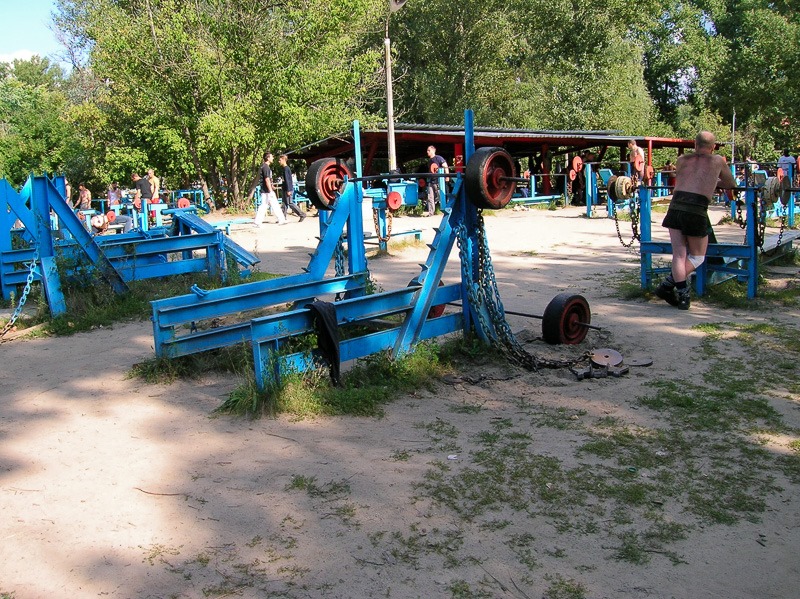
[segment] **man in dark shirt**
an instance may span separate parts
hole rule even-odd
[[[433,216],[435,213],[436,198],[440,195],[440,177],[430,177],[428,183],[426,200],[426,210],[423,216]],[[449,173],[449,168],[445,159],[436,153],[436,148],[431,145],[427,149],[429,171],[433,173],[438,173],[440,169],[444,169],[444,173]]]
[[[150,183],[147,179],[142,178],[139,174],[134,172],[131,177],[134,183],[135,191],[134,202],[138,199],[140,202],[140,206],[146,206],[150,201],[152,197],[152,191]]]
[[[271,163],[274,155],[270,152],[266,152],[263,157],[263,162],[260,171],[261,188],[260,191],[260,203],[257,209],[254,221],[254,225],[259,227],[263,226],[263,222],[268,207],[277,218],[279,226],[287,223],[286,218],[280,208],[274,188],[272,180],[272,176]]]
[[[282,168],[282,181],[281,185],[282,191],[282,210],[285,216],[289,209],[298,216],[301,222],[306,218],[306,214],[302,211],[294,201],[294,184],[292,172],[288,164],[288,156],[282,153],[279,157],[279,163]]]

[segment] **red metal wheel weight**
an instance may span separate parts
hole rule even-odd
[[[313,205],[320,210],[331,210],[338,196],[343,190],[343,183],[346,176],[350,180],[353,176],[351,171],[343,160],[335,158],[325,158],[313,162],[307,172],[305,181],[307,194]]]
[[[181,209],[183,209],[188,208],[191,204],[190,200],[189,199],[184,197],[177,200],[177,207]]]
[[[430,308],[426,318],[428,319],[437,318],[443,315],[447,304],[437,304],[439,305],[434,305]],[[415,278],[410,281],[407,287],[416,286],[420,285],[419,281]],[[438,287],[444,286],[443,281],[439,280]]]
[[[579,156],[574,156],[571,161],[571,166],[573,171],[579,172],[583,169],[583,165],[584,165],[582,158]]]
[[[133,202],[133,205],[136,210],[141,210],[141,200],[140,198],[136,198]]]
[[[653,179],[655,175],[655,171],[652,165],[647,165],[645,169],[645,177],[648,179]]]
[[[424,178],[420,178],[419,180],[418,178],[418,185],[420,189],[425,189],[427,185],[427,183],[425,179]]]
[[[81,211],[78,212],[78,217],[80,221],[85,221],[86,217],[84,213]]]
[[[431,173],[438,173],[439,169],[440,168],[438,164],[434,163],[432,163],[431,165],[430,163],[429,169]]]
[[[477,149],[467,164],[465,180],[467,196],[472,203],[479,208],[500,209],[506,206],[511,199],[515,190],[516,183],[512,180],[515,176],[515,169],[512,157],[505,149],[497,147],[490,147]]]
[[[785,177],[785,173],[783,168],[778,168],[776,172],[776,176],[777,176],[779,182],[783,181],[784,177]]]
[[[113,211],[109,211],[106,213],[106,217],[109,223],[112,224],[115,222],[117,216],[115,212]]]
[[[400,193],[396,191],[392,191],[387,194],[386,204],[387,202],[387,207],[391,210],[396,210],[402,206],[402,197]]]
[[[542,331],[544,341],[550,344],[567,344],[572,345],[581,343],[585,338],[589,329],[586,325],[590,324],[591,312],[587,300],[582,296],[577,294],[561,293],[553,298],[545,309],[542,319]]]
[[[634,167],[637,172],[643,171],[645,165],[644,163],[644,159],[641,155],[637,155],[634,159],[633,164]]]
[[[577,177],[577,173],[575,170],[571,169],[570,169],[568,173],[568,177],[570,181],[574,181]]]

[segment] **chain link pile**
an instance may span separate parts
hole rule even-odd
[[[468,301],[478,321],[477,324],[487,339],[491,340],[493,347],[497,349],[510,361],[526,369],[538,372],[540,368],[569,368],[585,360],[590,356],[589,352],[574,360],[556,360],[542,358],[525,350],[515,337],[506,319],[491,260],[482,214],[478,210],[477,235],[477,243],[478,271],[473,279],[468,250],[468,237],[466,227],[462,222],[455,229],[461,265],[462,279],[468,291]],[[491,321],[487,321],[486,314]]]

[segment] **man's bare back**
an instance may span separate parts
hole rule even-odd
[[[694,153],[687,154],[679,157],[676,164],[676,183],[674,191],[684,191],[699,194],[711,200],[717,187],[726,188],[736,187],[736,183],[726,162],[723,157],[700,150]]]

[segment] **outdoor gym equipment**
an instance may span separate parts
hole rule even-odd
[[[342,160],[327,158],[312,163],[306,177],[306,194],[320,212],[320,240],[305,272],[291,276],[208,291],[195,288],[193,294],[152,302],[156,355],[173,357],[250,341],[253,350],[257,384],[266,389],[287,372],[303,372],[323,362],[337,372],[339,363],[387,349],[395,356],[408,352],[421,340],[459,331],[474,331],[483,341],[500,346],[506,355],[531,368],[568,366],[575,361],[544,360],[525,352],[512,336],[498,295],[480,209],[504,207],[513,195],[516,177],[511,156],[500,148],[482,148],[473,152],[472,112],[465,112],[465,131],[468,162],[466,173],[424,173],[428,176],[452,177],[454,185],[452,193],[443,196],[443,213],[427,258],[408,287],[367,295],[365,289],[368,278],[362,221],[363,183],[377,178],[387,180],[387,201],[391,202],[392,185],[401,185],[404,178],[416,178],[418,173],[361,177],[359,123],[354,123],[356,177]],[[590,316],[587,302],[581,296],[567,295],[549,306],[549,337],[568,343],[579,343],[587,334]],[[322,344],[318,350],[286,353],[287,342],[293,337],[315,331]],[[443,284],[442,277],[453,245],[458,243],[462,275],[459,283]],[[278,308],[274,313],[241,320],[241,312]],[[461,311],[444,315],[440,306],[460,300]],[[336,277],[325,277],[331,259],[336,261]],[[345,230],[348,262],[345,274],[342,248]],[[319,302],[321,296],[343,295],[333,302]],[[347,329],[347,339],[338,341],[341,329]]]
[[[759,257],[774,251],[775,255],[767,256],[765,262],[775,258],[777,254],[791,248],[794,239],[800,237],[800,231],[786,231],[782,220],[780,233],[772,239],[766,239],[765,234],[767,205],[765,188],[743,187],[732,190],[745,193],[744,205],[747,215],[738,214],[737,221],[745,231],[745,244],[719,243],[709,242],[706,254],[707,258],[695,272],[695,291],[699,297],[705,294],[707,285],[721,282],[733,278],[746,282],[748,299],[756,297],[758,290]],[[651,188],[640,186],[638,191],[641,215],[640,223],[641,231],[640,251],[641,289],[648,289],[657,275],[669,272],[669,267],[657,268],[652,267],[652,254],[672,254],[672,244],[667,241],[653,241],[651,227]]]
[[[190,212],[180,210],[164,211],[172,213],[173,221],[169,230],[164,227],[115,235],[94,236],[88,231],[95,211],[73,212],[64,199],[64,177],[35,177],[31,176],[18,194],[6,180],[0,180],[0,287],[5,300],[33,274],[33,280],[42,282],[52,315],[65,313],[66,307],[61,289],[57,256],[65,258],[61,276],[87,276],[71,265],[84,260],[92,270],[109,282],[116,293],[126,292],[128,281],[195,272],[206,272],[224,277],[228,268],[226,256],[231,256],[246,271],[260,260]],[[105,216],[110,223],[117,216],[112,210]]]

